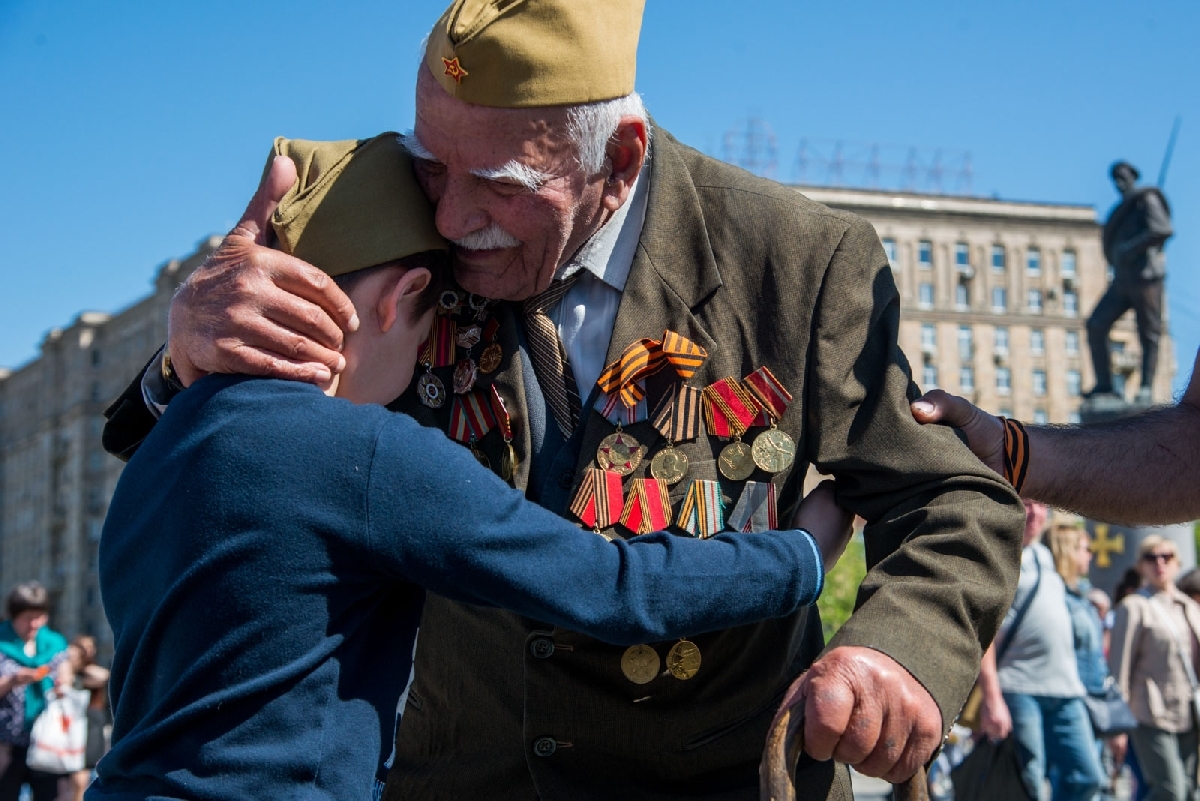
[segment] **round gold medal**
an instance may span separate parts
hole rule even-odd
[[[768,473],[777,473],[787,469],[795,460],[796,444],[788,434],[776,428],[772,428],[757,436],[753,443],[752,450],[753,461],[756,465]]]
[[[645,455],[646,449],[637,440],[627,433],[619,430],[601,441],[597,451],[596,458],[597,462],[602,469],[610,471],[622,476],[627,476],[637,469]]]
[[[686,475],[689,465],[686,455],[672,446],[669,446],[657,454],[651,461],[650,472],[653,478],[663,481],[670,485],[677,483]]]
[[[621,668],[623,673],[628,680],[636,684],[647,684],[659,675],[661,664],[660,657],[654,649],[646,645],[635,645],[627,648],[621,659]]]
[[[701,662],[701,656],[699,648],[692,642],[685,639],[678,642],[669,651],[666,662],[668,672],[678,680],[688,680],[692,678],[698,673]]]
[[[731,480],[738,481],[746,480],[754,472],[755,466],[751,446],[737,439],[725,447],[720,454],[718,461],[718,467],[722,475]]]
[[[499,366],[501,362],[503,354],[501,346],[494,342],[485,347],[480,356],[478,366],[480,371],[486,374],[494,372]]]
[[[499,475],[505,481],[511,481],[515,472],[518,461],[514,450],[510,442],[505,442],[501,452]]]
[[[417,389],[419,400],[428,407],[436,409],[441,407],[444,403],[446,395],[445,387],[439,378],[430,372],[425,372],[418,380]]]

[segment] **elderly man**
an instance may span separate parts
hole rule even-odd
[[[701,538],[727,527],[752,532],[796,507],[809,463],[839,477],[839,503],[865,518],[869,567],[856,612],[824,653],[818,616],[810,613],[668,643],[648,643],[625,650],[519,616],[429,597],[388,790],[388,798],[756,798],[758,763],[769,723],[791,682],[811,667],[787,698],[804,705],[807,753],[796,779],[804,798],[850,798],[848,763],[871,775],[903,779],[931,756],[964,700],[1016,586],[1022,514],[1014,493],[943,429],[918,427],[907,410],[914,388],[897,343],[898,297],[883,250],[868,223],[694,152],[651,124],[633,85],[642,0],[457,0],[434,26],[418,73],[415,129],[407,141],[441,233],[453,242],[456,278],[473,295],[445,297],[446,323],[433,329],[418,387],[398,402],[430,425],[442,426],[534,500],[607,536],[629,536],[657,519]],[[292,181],[279,165],[269,173],[241,223],[173,300],[166,354],[113,406],[105,444],[116,453],[135,448],[169,394],[207,371],[250,372],[321,382],[341,368],[340,338],[357,324],[344,297],[318,270],[262,246],[264,222]],[[474,430],[460,413],[480,385],[504,399],[498,425]]]

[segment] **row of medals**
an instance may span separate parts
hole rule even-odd
[[[468,292],[464,303],[474,315],[475,322],[456,331],[456,345],[466,350],[468,354],[457,362],[453,373],[452,386],[454,394],[464,395],[474,388],[480,374],[489,375],[499,369],[503,356],[503,349],[495,339],[484,347],[477,362],[473,357],[473,349],[481,340],[483,333],[481,324],[487,320],[490,299]],[[445,386],[437,376],[428,369],[418,379],[417,391],[419,400],[429,408],[437,409],[443,406],[447,398]],[[504,481],[511,481],[515,471],[517,460],[511,441],[505,440],[498,473]],[[447,289],[440,297],[439,304],[448,316],[454,317],[464,302],[458,291]],[[492,470],[490,460],[473,442],[467,447],[483,467]]]
[[[730,481],[744,481],[752,475],[756,467],[773,474],[787,470],[795,460],[796,445],[791,436],[773,426],[755,438],[753,445],[748,445],[738,437],[723,449],[718,459],[718,470]],[[634,438],[618,427],[618,431],[601,441],[596,458],[601,468],[626,476],[636,470],[644,457],[646,449]],[[649,683],[661,673],[662,662],[657,651],[648,645],[633,645],[625,651],[621,660],[621,670],[628,680],[640,685]],[[681,638],[667,653],[666,671],[677,680],[689,680],[699,673],[701,653],[696,643]],[[651,477],[672,485],[683,479],[689,468],[687,456],[669,443],[650,461]]]

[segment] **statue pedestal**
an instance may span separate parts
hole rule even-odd
[[[1080,416],[1082,424],[1089,425],[1115,420],[1141,413],[1151,408],[1151,403],[1129,402],[1116,395],[1104,394],[1086,398],[1080,406]]]

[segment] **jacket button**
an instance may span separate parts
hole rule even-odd
[[[551,737],[540,737],[534,741],[533,746],[535,755],[542,757],[548,757],[554,754],[557,748],[556,741]]]
[[[530,649],[534,657],[541,659],[545,659],[551,657],[555,651],[555,645],[553,641],[547,638],[537,638],[531,642]]]
[[[573,486],[575,475],[575,469],[569,469],[560,474],[559,485],[562,490],[568,490]]]

